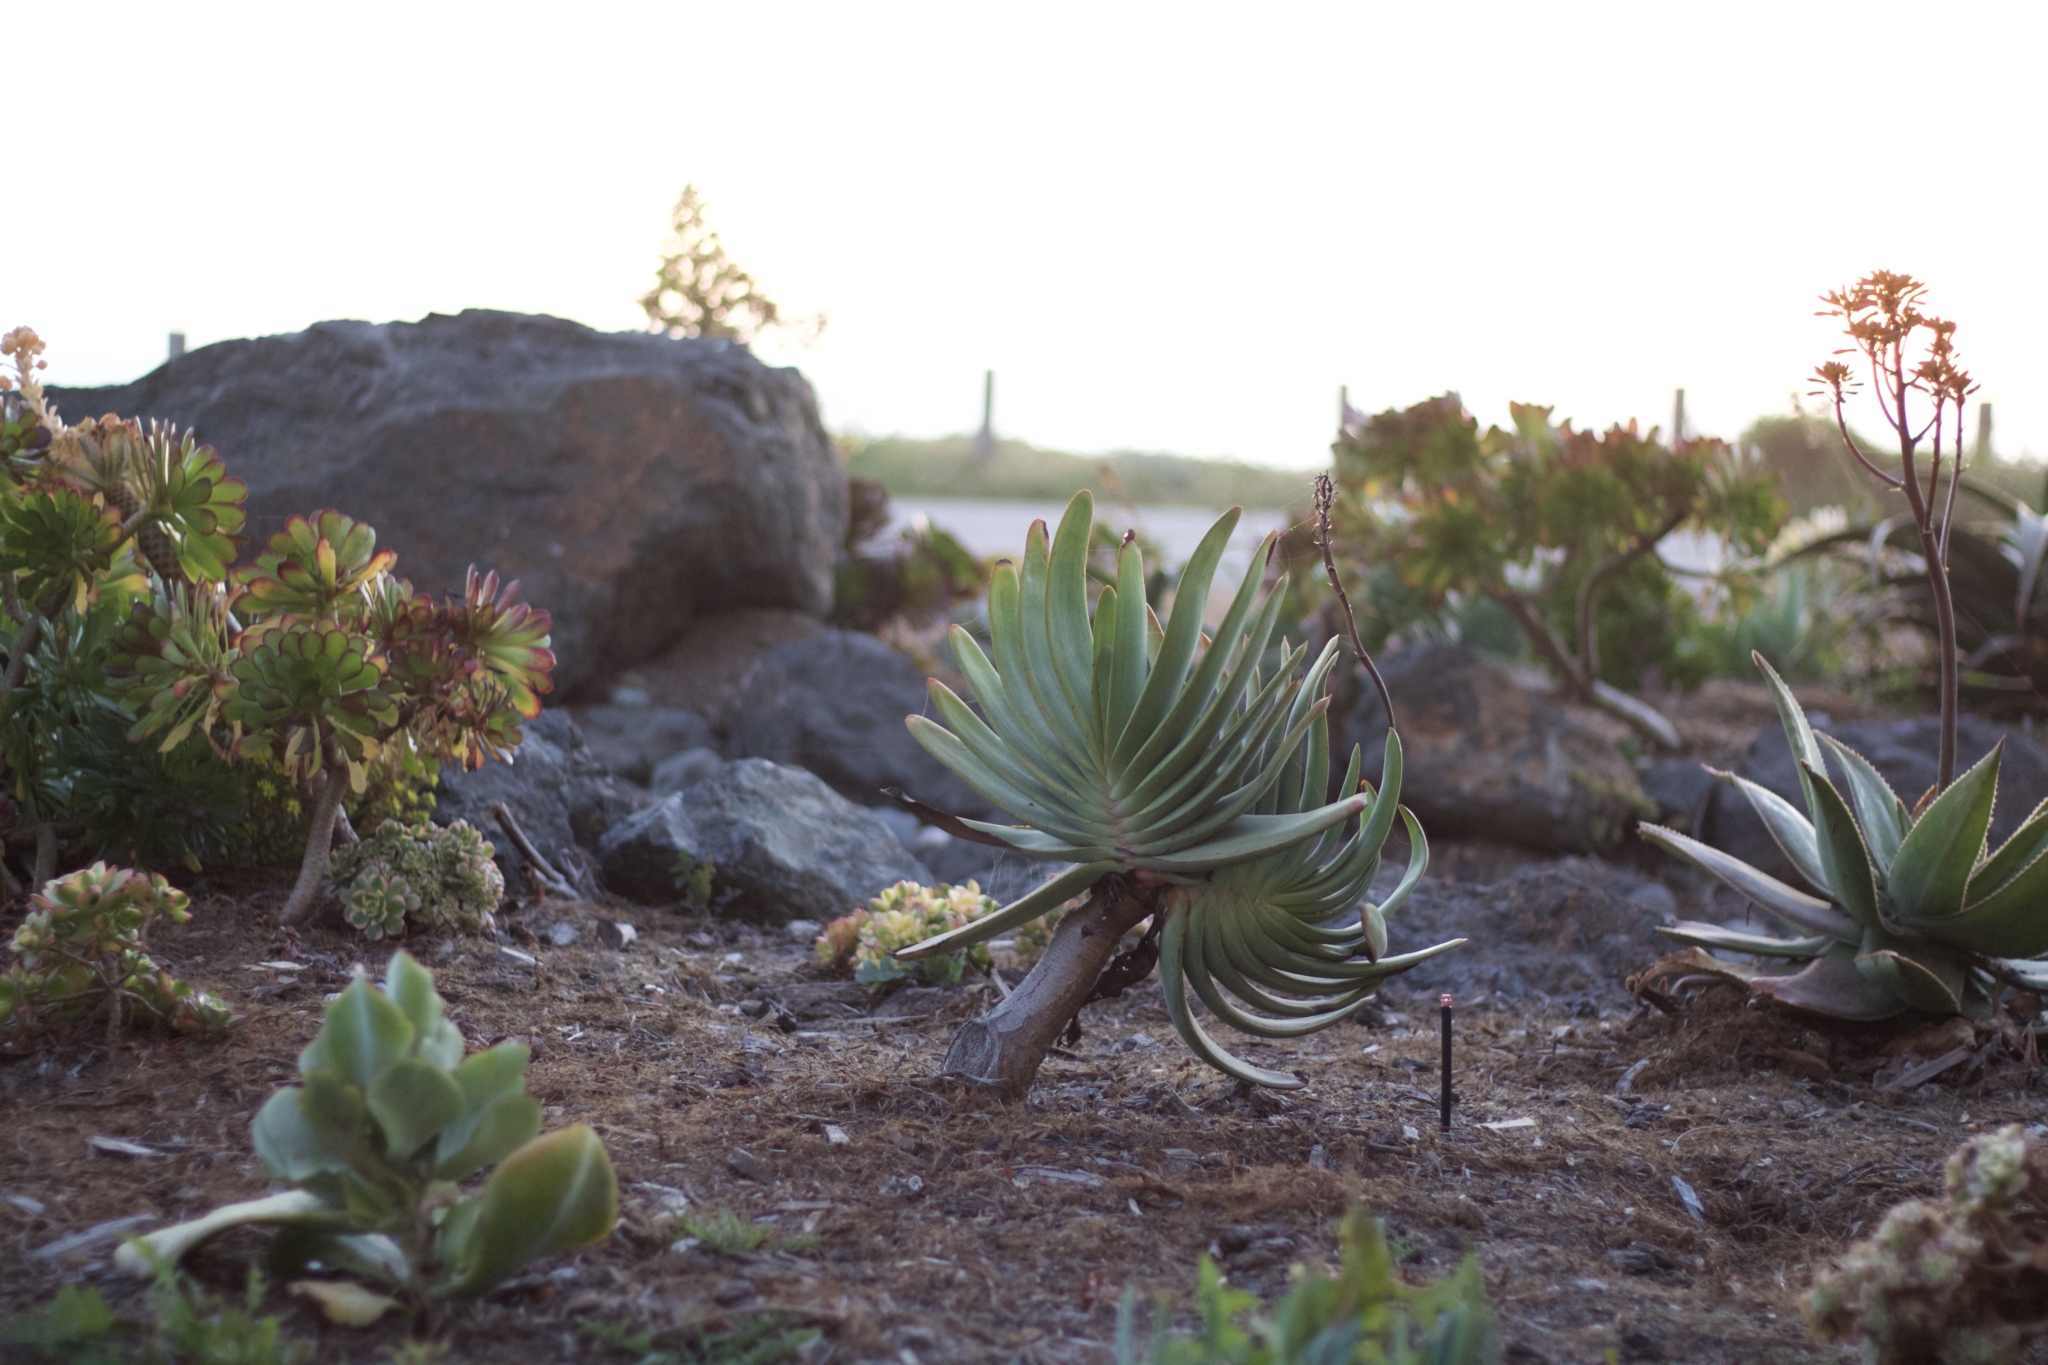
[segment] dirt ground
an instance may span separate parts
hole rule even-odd
[[[1661,949],[1611,932],[1573,962],[1609,978],[1554,990],[1472,991],[1457,1015],[1455,1127],[1438,1131],[1436,999],[1398,984],[1365,1019],[1298,1042],[1246,1046],[1253,1059],[1302,1071],[1310,1086],[1287,1095],[1247,1091],[1190,1060],[1170,1028],[1154,982],[1085,1011],[1083,1039],[1050,1058],[1028,1103],[1004,1108],[966,1100],[935,1078],[949,1034],[993,987],[887,995],[823,975],[788,934],[637,909],[638,941],[618,950],[599,942],[593,906],[547,904],[525,914],[523,928],[577,927],[576,944],[415,941],[473,1046],[519,1036],[535,1048],[529,1082],[552,1126],[582,1120],[604,1136],[618,1169],[625,1214],[608,1242],[534,1271],[486,1303],[454,1310],[443,1330],[454,1360],[623,1360],[576,1329],[579,1318],[737,1322],[772,1308],[824,1331],[809,1361],[1107,1362],[1123,1285],[1187,1297],[1204,1249],[1242,1286],[1278,1291],[1290,1262],[1329,1254],[1343,1211],[1361,1203],[1382,1216],[1411,1269],[1434,1276],[1477,1253],[1514,1362],[1792,1362],[1851,1358],[1807,1341],[1795,1303],[1813,1268],[1903,1198],[1937,1191],[1943,1157],[1970,1132],[2043,1117],[2039,1075],[2000,1049],[1906,1094],[1878,1088],[1911,1061],[1882,1053],[1913,1027],[1829,1028],[1709,990],[1674,1015],[1631,1005],[1608,963],[1624,948],[1647,964]],[[243,1018],[221,1042],[137,1038],[109,1057],[88,1039],[0,1067],[0,1319],[83,1279],[118,1299],[137,1291],[111,1274],[112,1234],[51,1255],[48,1249],[113,1219],[179,1219],[265,1190],[247,1129],[357,961],[378,973],[391,950],[319,927],[292,943],[271,929],[283,885],[215,883],[195,897],[193,924],[154,932],[151,947],[168,968],[219,992]],[[1610,875],[1583,858],[1550,863],[1480,846],[1445,846],[1432,864],[1439,905],[1518,905],[1488,951],[1533,964],[1582,931],[1527,888]],[[270,1303],[329,1360],[379,1360],[403,1329],[340,1330],[275,1288]],[[229,1291],[261,1257],[261,1233],[226,1236],[188,1263],[201,1280]],[[767,1234],[751,1254],[690,1245],[673,1220],[729,1211]],[[124,1138],[148,1156],[96,1150],[93,1137]],[[250,965],[280,958],[308,964],[295,974]]]

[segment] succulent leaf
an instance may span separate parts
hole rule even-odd
[[[1916,920],[1933,920],[1961,912],[1972,872],[1982,855],[1991,818],[2003,741],[1950,785],[1923,812],[1901,842],[1888,879],[1888,891],[1901,916]]]
[[[609,1234],[617,1220],[617,1187],[612,1165],[601,1141],[581,1123],[531,1140],[497,1167],[478,1198],[480,1206],[466,1238],[472,1257],[445,1293],[458,1300],[483,1293],[534,1258],[589,1244]]]

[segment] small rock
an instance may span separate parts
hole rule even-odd
[[[621,921],[599,918],[597,922],[597,933],[601,942],[614,949],[620,950],[637,941],[638,932],[634,925]]]
[[[707,748],[691,748],[666,758],[653,768],[648,786],[658,796],[664,796],[692,788],[718,775],[726,765],[725,760],[714,750]]]
[[[735,1149],[728,1154],[727,1165],[736,1174],[746,1179],[765,1184],[773,1182],[773,1172],[765,1161],[743,1149]]]
[[[555,947],[566,947],[577,943],[580,938],[580,931],[566,922],[558,922],[545,929],[541,936],[543,941]]]
[[[1623,1248],[1607,1251],[1607,1258],[1626,1273],[1637,1275],[1651,1275],[1676,1269],[1680,1263],[1672,1254],[1652,1244],[1640,1241],[1632,1241]]]
[[[684,708],[651,706],[645,689],[614,688],[612,704],[583,707],[576,716],[589,749],[613,774],[642,785],[649,785],[654,772],[666,761],[687,751],[712,750],[717,742],[710,725],[698,712]],[[621,696],[637,693],[637,705],[621,703]]]
[[[893,1177],[883,1182],[879,1189],[879,1193],[886,1197],[906,1198],[916,1198],[924,1193],[925,1183],[920,1176],[912,1175]]]
[[[1659,1337],[1641,1328],[1635,1328],[1623,1334],[1620,1340],[1621,1359],[1625,1361],[1660,1362],[1669,1359]]]
[[[1606,1292],[1610,1286],[1605,1280],[1589,1277],[1581,1277],[1574,1280],[1574,1286],[1581,1291],[1591,1293]]]
[[[722,1306],[730,1307],[753,1299],[757,1293],[754,1283],[745,1277],[735,1277],[720,1282],[713,1291],[713,1300]]]
[[[799,919],[791,921],[782,928],[791,942],[807,947],[811,945],[822,931],[822,925],[815,920]]]
[[[826,1123],[823,1127],[823,1133],[829,1145],[846,1145],[850,1144],[850,1139],[844,1129],[837,1125]]]

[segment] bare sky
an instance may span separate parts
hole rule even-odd
[[[1925,277],[1997,413],[2000,450],[2048,453],[2048,289],[2041,83],[2048,8],[2038,4],[942,4],[231,4],[62,1],[12,18],[14,208],[0,220],[0,326],[30,322],[51,342],[53,382],[124,381],[159,363],[169,330],[205,342],[296,329],[323,318],[409,319],[476,306],[554,313],[607,329],[634,329],[672,200],[692,180],[731,250],[790,310],[829,312],[826,338],[809,352],[766,353],[811,375],[832,428],[932,435],[975,425],[983,368],[997,370],[999,429],[1073,450],[1164,449],[1306,467],[1325,457],[1339,384],[1370,410],[1457,388],[1483,417],[1503,420],[1508,399],[1550,402],[1585,426],[1634,416],[1662,425],[1680,385],[1696,427],[1731,436],[1757,414],[1783,410],[1833,343],[1814,296],[1876,266]]]

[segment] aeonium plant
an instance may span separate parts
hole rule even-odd
[[[281,1228],[272,1260],[293,1269],[316,1262],[330,1270],[361,1276],[406,1297],[415,1308],[483,1295],[534,1258],[590,1244],[609,1234],[618,1214],[616,1177],[603,1143],[583,1124],[540,1135],[541,1105],[523,1091],[529,1048],[509,1041],[470,1055],[427,970],[402,950],[394,954],[381,989],[362,973],[330,1004],[318,1036],[299,1056],[300,1085],[281,1089],[260,1110],[252,1126],[256,1149],[271,1177],[292,1187],[283,1193],[224,1207],[207,1216],[153,1233],[116,1253],[119,1268],[142,1277],[229,1227],[261,1223]],[[462,1182],[490,1170],[481,1188],[465,1195]]]
[[[444,761],[471,768],[508,755],[521,739],[519,723],[539,713],[539,694],[550,688],[549,613],[518,602],[518,586],[470,569],[463,593],[434,601],[391,573],[396,554],[377,550],[374,529],[330,509],[311,518],[292,517],[252,565],[236,570],[225,584],[158,585],[117,636],[113,670],[126,704],[138,718],[129,735],[137,741],[160,734],[167,749],[193,731],[223,735],[236,756],[268,754],[315,789],[310,828],[297,882],[280,916],[288,924],[311,910],[327,872],[334,824],[345,790],[363,791],[371,760],[383,756],[414,772]]]

